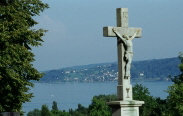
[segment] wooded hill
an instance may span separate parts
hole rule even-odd
[[[56,83],[75,82],[106,82],[117,81],[118,74],[117,63],[118,62],[114,62],[112,63],[90,64],[91,65],[76,66],[54,70],[45,71],[44,73],[45,73],[44,77],[39,81],[41,82],[51,82]],[[176,58],[156,59],[140,61],[136,61],[132,62],[131,73],[131,80],[134,81],[139,81],[143,80],[148,81],[170,81],[168,77],[169,75],[174,76],[180,74],[180,69],[179,71],[178,65],[180,64],[180,60],[176,57]]]

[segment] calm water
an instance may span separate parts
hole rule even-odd
[[[32,98],[31,102],[28,102],[23,105],[23,109],[25,112],[29,112],[29,111],[34,109],[35,108],[41,109],[41,106],[46,103],[51,110],[52,102],[55,101],[56,101],[59,109],[62,110],[67,110],[70,108],[76,109],[78,104],[79,103],[87,107],[91,102],[91,98],[92,100],[93,96],[101,94],[116,94],[117,89],[116,91],[117,82],[113,82],[115,83],[75,83],[55,84],[46,84],[36,83],[34,88],[29,91],[33,93],[34,93],[35,98]],[[151,94],[152,95],[156,97],[166,98],[167,94],[167,93],[163,91],[166,90],[168,86],[169,86],[173,83],[169,82],[138,82],[138,84],[142,84],[148,88]],[[137,83],[132,83],[132,85],[136,84]]]

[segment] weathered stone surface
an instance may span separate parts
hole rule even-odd
[[[106,103],[112,108],[112,116],[139,116],[139,105],[140,107],[143,103],[144,105],[144,101],[137,101],[133,100],[132,93],[132,86],[130,83],[130,76],[131,78],[130,71],[131,63],[133,55],[133,44],[132,42],[133,38],[140,38],[142,35],[142,29],[140,28],[129,28],[128,25],[128,9],[126,8],[118,8],[116,12],[117,12],[117,27],[110,26],[104,27],[103,28],[103,36],[108,37],[117,37],[118,58],[118,80],[117,93],[117,97],[119,101],[114,101]]]
[[[21,115],[17,112],[2,112],[1,114],[0,112],[0,116],[19,116]]]
[[[138,38],[142,37],[142,29],[140,28],[130,28],[120,27],[106,26],[107,27],[103,27],[103,36],[108,37],[116,37],[116,35],[112,30],[114,27],[117,31],[118,32],[122,32],[120,33],[121,35],[128,34],[128,36],[132,36],[137,30],[141,30],[140,31],[136,36],[136,38]]]
[[[144,101],[128,100],[123,101],[125,100],[121,101],[114,101],[106,103],[112,108],[112,116],[139,116],[139,107],[143,105],[141,104],[144,104]]]
[[[130,83],[130,68],[133,55],[133,52],[132,43],[131,40],[126,40],[126,39],[121,36],[126,35],[130,38],[132,37],[136,38],[140,38],[142,35],[142,29],[140,28],[129,28],[128,25],[128,9],[126,8],[117,8],[117,27],[110,26],[104,27],[103,28],[103,36],[108,37],[117,37],[118,58],[118,81],[117,92],[118,100],[132,100],[132,87]],[[128,55],[129,56],[128,62],[126,58],[127,54],[128,53],[132,54],[132,55]],[[127,51],[126,45],[128,45],[130,48],[127,50],[131,49],[131,51]],[[127,75],[124,75],[128,73],[127,77],[124,77]],[[125,43],[128,42],[129,41],[129,43]],[[115,29],[115,33],[114,31]],[[131,44],[129,44],[130,42]],[[130,45],[132,46],[129,46]]]

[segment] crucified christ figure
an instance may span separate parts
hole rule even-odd
[[[131,64],[133,56],[133,45],[132,41],[140,31],[141,30],[137,30],[133,35],[134,36],[129,37],[128,35],[122,35],[122,36],[117,32],[115,28],[113,28],[113,32],[123,41],[125,50],[125,56],[124,54],[126,61],[125,70],[125,74],[124,78],[127,79],[131,77],[130,72]]]

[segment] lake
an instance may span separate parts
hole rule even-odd
[[[50,109],[51,109],[53,101],[56,101],[59,109],[62,110],[67,110],[67,112],[69,108],[76,109],[78,104],[80,103],[81,104],[84,106],[88,107],[91,102],[91,100],[93,97],[93,96],[101,94],[116,94],[117,89],[117,82],[112,82],[108,83],[70,83],[56,84],[36,83],[35,84],[34,88],[33,88],[29,91],[33,93],[35,97],[32,98],[31,101],[23,104],[23,111],[27,112],[26,113],[35,108],[41,109],[41,107],[43,104],[47,104]],[[142,85],[147,87],[152,96],[156,97],[160,97],[164,99],[166,98],[167,94],[164,90],[167,90],[167,87],[174,83],[171,82],[132,82],[132,85],[136,84],[142,84]]]

